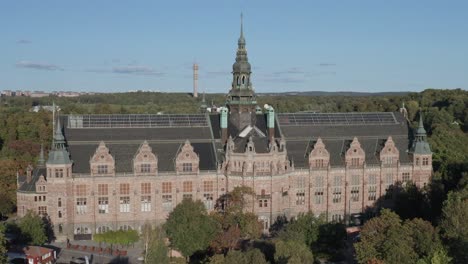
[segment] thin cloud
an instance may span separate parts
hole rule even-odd
[[[206,72],[206,76],[208,77],[212,77],[225,76],[229,75],[232,73],[225,71],[208,71],[210,72]]]
[[[283,75],[300,74],[304,74],[306,73],[302,68],[298,67],[292,67],[287,69],[275,72],[272,73],[275,75]]]
[[[64,69],[54,64],[44,63],[38,62],[24,61],[20,61],[16,63],[16,67],[22,68],[26,68],[38,70],[51,71],[63,70]]]
[[[319,66],[323,67],[336,66],[336,64],[334,63],[320,63]]]
[[[31,44],[32,42],[32,41],[25,39],[20,39],[19,41],[18,39],[16,43],[19,44]]]
[[[278,78],[272,77],[270,78],[262,78],[259,80],[264,82],[271,83],[301,83],[305,82],[305,79],[302,78],[298,79],[300,78],[282,77]]]
[[[112,68],[112,72],[118,74],[140,75],[144,75],[161,76],[165,74],[162,72],[157,71],[149,67],[145,66],[138,66],[133,65],[129,66],[124,66],[116,67]]]

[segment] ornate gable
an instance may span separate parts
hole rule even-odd
[[[158,168],[158,159],[156,155],[152,152],[152,148],[149,145],[147,141],[145,140],[140,146],[135,155],[133,161],[134,169],[134,173],[139,174],[157,174]]]
[[[365,153],[360,144],[356,136],[351,143],[349,148],[346,153],[346,158],[345,156],[347,166],[361,166],[364,164],[365,158]]]
[[[45,177],[41,174],[39,177],[39,178],[36,183],[36,192],[40,193],[45,192],[46,192],[46,188],[47,182],[45,179]]]
[[[103,141],[101,141],[98,146],[93,156],[90,160],[90,163],[91,175],[114,175],[115,173],[115,161],[113,157],[110,153],[108,149]]]
[[[313,149],[311,151],[309,155],[309,164],[311,168],[324,168],[328,167],[329,162],[330,158],[330,155],[325,146],[325,145],[320,137],[319,137],[316,142]]]
[[[180,151],[177,156],[176,161],[176,171],[178,174],[181,173],[198,173],[199,171],[199,159],[200,161],[198,154],[194,152],[194,148],[193,147],[188,140],[186,140]]]
[[[384,147],[383,148],[380,152],[380,160],[383,164],[387,164],[388,165],[397,163],[399,159],[399,152],[395,145],[394,141],[393,141],[391,136],[389,136],[385,143]]]

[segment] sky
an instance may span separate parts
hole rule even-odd
[[[227,93],[230,88],[232,67],[235,57],[240,28],[240,13],[244,18],[244,28],[249,60],[252,66],[252,82],[256,92],[313,91],[349,91],[364,92],[421,91],[427,88],[468,88],[468,1],[396,0],[360,0],[286,1],[260,0],[136,1],[98,0],[52,1],[1,0],[0,6],[0,90],[15,90],[121,92],[133,90],[146,90],[168,92],[190,92],[192,88],[192,63],[199,63],[199,91],[210,93]]]

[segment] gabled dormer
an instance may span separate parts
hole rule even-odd
[[[365,161],[365,153],[361,146],[360,142],[358,141],[357,137],[354,137],[353,141],[351,143],[349,148],[346,152],[345,158],[346,164],[346,166],[351,167],[359,167],[363,165]]]
[[[198,154],[194,152],[194,147],[190,144],[189,140],[186,140],[184,144],[180,150],[176,158],[176,170],[177,174],[188,174],[199,173],[199,164],[200,160]]]
[[[329,164],[330,156],[330,155],[325,146],[325,145],[320,137],[319,137],[314,145],[314,146],[309,155],[309,165],[311,169],[320,169],[327,168]]]
[[[36,182],[36,192],[39,193],[43,193],[47,192],[46,185],[47,187],[47,181],[45,179],[44,175],[40,175],[38,180]]]
[[[395,145],[395,143],[392,138],[393,137],[389,136],[386,141],[384,146],[380,152],[379,154],[379,158],[382,164],[382,165],[387,166],[395,165],[398,163],[399,159],[399,152]]]
[[[92,176],[108,176],[115,175],[115,162],[114,157],[110,154],[109,150],[103,141],[101,141],[98,146],[94,154],[90,160],[90,168]]]
[[[158,159],[156,155],[152,152],[152,148],[149,145],[147,141],[144,141],[140,146],[136,153],[134,157],[133,162],[134,173],[137,174],[147,174],[156,175],[158,170]]]
[[[248,141],[245,149],[245,153],[249,153],[254,154],[255,152],[255,145],[253,141],[253,139],[251,136]]]

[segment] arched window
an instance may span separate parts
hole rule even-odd
[[[246,83],[245,82],[245,76],[242,76],[242,84]]]
[[[62,203],[61,198],[58,198],[58,207],[61,207],[62,205]]]
[[[240,80],[238,75],[237,77],[237,85],[241,84],[240,83]]]

